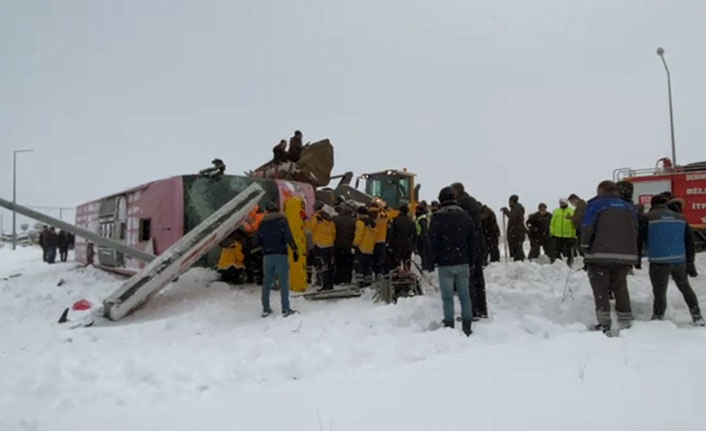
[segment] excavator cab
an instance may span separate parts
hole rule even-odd
[[[400,171],[396,170],[388,170],[374,173],[364,174],[359,177],[356,184],[357,189],[361,179],[365,180],[365,194],[385,201],[390,209],[397,210],[405,203],[409,205],[411,214],[414,214],[418,200],[419,190],[420,186],[415,184],[415,174],[410,173],[405,170]]]

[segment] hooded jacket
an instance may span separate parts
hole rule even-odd
[[[632,204],[623,200],[616,194],[598,195],[588,202],[581,230],[581,247],[584,251],[584,262],[591,264],[606,264],[633,265],[639,263],[638,246],[638,222],[637,215]]]

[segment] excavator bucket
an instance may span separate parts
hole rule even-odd
[[[316,187],[323,187],[329,184],[334,164],[333,146],[328,139],[326,139],[310,145],[305,148],[297,165],[299,170],[307,179],[311,183]]]
[[[260,167],[249,175],[254,178],[281,179],[303,182],[311,184],[315,187],[323,187],[328,185],[331,179],[331,174],[334,164],[334,158],[333,147],[328,138],[315,143],[306,145],[303,149],[300,157],[298,161],[294,163],[290,162],[285,162],[278,164],[270,162]]]

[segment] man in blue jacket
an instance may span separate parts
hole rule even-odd
[[[668,201],[664,195],[655,195],[651,201],[651,211],[645,215],[647,227],[647,253],[650,263],[649,272],[654,294],[653,313],[652,320],[663,320],[667,304],[667,289],[670,276],[671,276],[684,297],[694,323],[699,326],[706,325],[701,313],[697,297],[689,283],[688,276],[696,277],[697,273],[694,264],[694,244],[688,224],[682,214],[671,210],[667,207]]]
[[[587,266],[589,280],[593,290],[598,324],[593,328],[608,333],[611,328],[611,312],[609,294],[612,290],[615,297],[615,306],[620,330],[631,327],[632,314],[627,282],[627,275],[630,267],[639,263],[638,244],[638,222],[637,215],[632,204],[621,199],[616,184],[611,181],[602,181],[597,188],[597,196],[588,202],[581,229],[581,247],[584,252],[584,261]]]
[[[450,187],[446,187],[439,193],[440,208],[432,217],[428,235],[429,241],[429,257],[438,268],[439,280],[443,303],[444,327],[454,327],[454,288],[457,293],[461,303],[463,332],[468,336],[472,333],[471,324],[473,316],[469,285],[470,276],[473,265],[479,264],[481,251],[479,234],[470,215],[457,205],[454,192]]]
[[[287,245],[293,250],[294,261],[298,261],[298,251],[286,218],[279,210],[278,206],[274,203],[269,203],[266,208],[267,213],[259,227],[255,239],[255,244],[262,248],[263,260],[263,289],[262,293],[263,317],[269,316],[272,312],[270,305],[270,290],[274,287],[275,279],[279,282],[283,315],[286,317],[296,312],[290,308],[289,297],[289,266]]]

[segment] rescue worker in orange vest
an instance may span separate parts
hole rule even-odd
[[[374,256],[373,271],[378,279],[388,274],[387,255],[386,249],[387,245],[387,238],[388,226],[390,219],[386,210],[385,205],[380,199],[374,199],[370,205],[370,212],[371,216],[375,221],[375,226],[376,232],[375,237]]]
[[[320,277],[322,291],[328,290],[332,290],[334,285],[333,280],[334,269],[333,264],[333,248],[336,237],[336,228],[331,216],[328,212],[325,211],[323,203],[317,202],[314,215],[309,221],[308,225],[308,229],[311,233],[314,247],[313,251],[314,255],[314,263],[317,273]]]
[[[245,260],[247,283],[255,283],[261,286],[263,281],[262,274],[263,256],[260,248],[254,246],[254,238],[265,215],[261,210],[260,206],[256,205],[249,214],[244,224],[244,229],[247,236],[247,240],[245,246]]]
[[[245,270],[245,257],[243,245],[246,237],[242,230],[238,230],[222,243],[220,257],[217,266],[217,270],[221,276],[221,280],[227,283],[234,284],[242,283]]]
[[[353,244],[355,251],[355,274],[356,282],[359,288],[369,286],[372,282],[372,270],[374,257],[376,230],[376,222],[371,216],[369,210],[363,206],[357,209],[357,217],[355,234]]]

